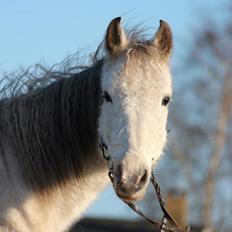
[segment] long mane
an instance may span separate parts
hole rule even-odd
[[[96,158],[97,146],[97,121],[99,113],[100,97],[100,76],[102,65],[102,61],[100,60],[90,67],[79,73],[70,75],[69,78],[62,77],[57,81],[45,87],[41,88],[16,96],[4,99],[0,103],[0,152],[7,166],[7,161],[9,153],[16,158],[18,165],[22,170],[22,178],[29,184],[36,188],[45,188],[54,184],[61,183],[67,178],[71,176],[81,177],[84,165]]]

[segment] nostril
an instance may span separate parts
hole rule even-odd
[[[148,172],[145,168],[144,173],[141,178],[139,182],[139,184],[140,186],[146,183],[147,181],[148,176]]]

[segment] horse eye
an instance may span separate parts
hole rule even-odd
[[[169,96],[165,96],[162,100],[162,104],[163,106],[167,106],[168,102],[169,104],[170,98]]]
[[[107,91],[104,91],[103,95],[103,99],[104,98],[106,102],[111,102],[112,104],[112,99],[110,95],[109,95]]]

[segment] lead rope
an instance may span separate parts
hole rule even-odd
[[[126,202],[124,201],[128,206],[145,219],[156,227],[158,227],[160,228],[160,232],[190,232],[190,228],[188,225],[184,230],[180,229],[180,228],[176,221],[173,218],[168,212],[165,206],[164,200],[163,200],[159,185],[156,180],[154,176],[153,172],[152,172],[150,180],[155,190],[157,198],[158,198],[159,204],[164,215],[163,216],[162,221],[161,223],[154,220],[152,220],[146,216],[144,214],[138,207],[131,202]],[[167,228],[167,222],[171,223],[172,229]]]
[[[188,225],[184,230],[180,229],[179,225],[177,223],[173,218],[168,212],[165,206],[165,205],[161,192],[159,185],[154,176],[153,172],[152,172],[150,180],[155,190],[157,198],[159,202],[160,207],[164,215],[163,216],[162,221],[161,223],[157,221],[151,219],[146,216],[134,203],[130,202],[123,202],[126,204],[134,211],[149,222],[160,229],[160,232],[190,232],[190,228]],[[110,155],[106,155],[108,150],[107,146],[103,141],[101,137],[101,143],[100,141],[99,146],[102,151],[103,156],[109,163],[110,159]],[[112,165],[109,169],[108,175],[113,185],[114,185],[113,169]],[[171,229],[170,230],[167,226],[167,222],[169,222],[173,228]]]

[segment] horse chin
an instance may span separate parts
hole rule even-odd
[[[118,193],[116,191],[117,196],[122,200],[126,202],[131,202],[138,201],[142,200],[145,194],[145,190],[142,190],[140,191],[130,195],[126,194]]]

